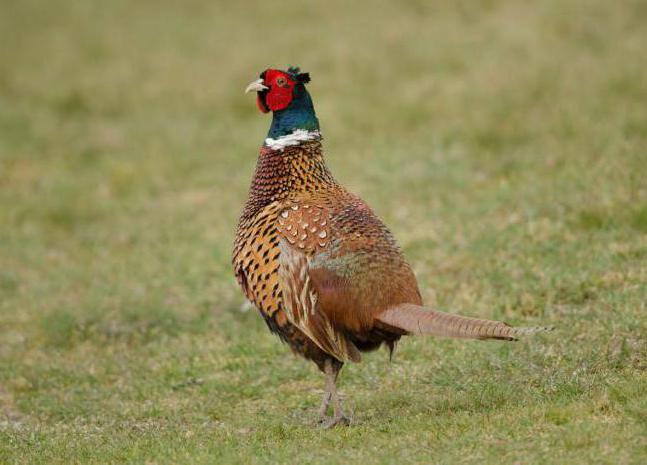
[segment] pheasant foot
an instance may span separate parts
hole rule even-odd
[[[340,367],[334,367],[331,360],[326,360],[324,368],[326,379],[326,387],[319,412],[320,421],[323,427],[327,429],[337,426],[346,426],[350,424],[349,418],[345,416],[342,408],[340,399],[336,387],[336,381],[339,370]],[[333,416],[327,420],[326,414],[330,402],[332,402],[333,410]]]

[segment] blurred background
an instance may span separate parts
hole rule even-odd
[[[647,3],[640,1],[505,1],[295,2],[0,0],[0,461],[8,463],[172,463],[361,462],[448,463],[554,463],[556,451],[567,463],[639,463],[644,443],[647,273]],[[434,340],[407,340],[391,366],[382,351],[343,371],[342,382],[356,427],[323,433],[310,423],[322,381],[313,366],[295,358],[267,329],[255,310],[246,311],[229,265],[233,234],[269,120],[242,91],[265,68],[298,65],[313,76],[309,86],[321,124],[329,166],[341,182],[368,201],[394,232],[417,273],[425,300],[443,309],[518,324],[555,324],[559,332],[518,346]]]

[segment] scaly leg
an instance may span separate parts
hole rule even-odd
[[[326,378],[326,388],[322,405],[322,409],[325,403],[324,415],[327,408],[328,402],[332,400],[333,408],[333,417],[324,424],[324,428],[331,428],[340,425],[350,425],[350,420],[344,415],[336,386],[336,380],[340,367],[333,367],[332,360],[326,360],[324,370]]]
[[[327,416],[328,415],[326,415],[331,398],[331,393],[327,390],[326,390],[323,395],[322,401],[319,410],[319,421],[322,423],[326,420]]]

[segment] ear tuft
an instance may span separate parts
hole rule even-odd
[[[300,72],[300,68],[296,66],[290,66],[287,71],[292,77],[294,79],[298,82],[304,84],[305,84],[311,81],[309,73],[302,73]]]
[[[297,73],[296,80],[299,82],[305,84],[309,83],[311,81],[309,73],[299,73],[298,75]]]

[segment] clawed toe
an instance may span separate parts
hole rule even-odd
[[[342,415],[343,416],[333,417],[327,420],[323,420],[321,424],[324,429],[330,429],[339,426],[350,426],[350,419]]]

